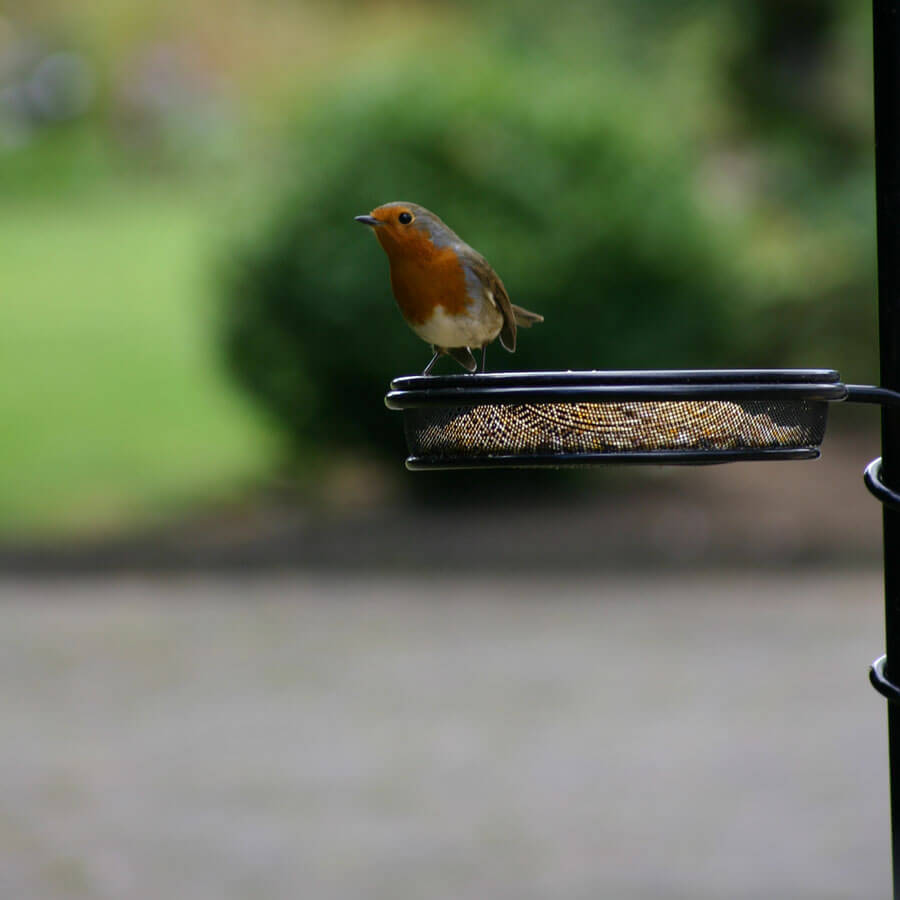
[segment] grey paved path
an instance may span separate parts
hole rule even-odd
[[[429,900],[563,898],[872,898],[889,896],[884,706],[866,683],[866,665],[882,646],[878,575],[573,579],[522,577],[430,581],[423,577],[0,583],[0,897],[21,900],[104,898],[227,900],[234,898],[369,898]]]

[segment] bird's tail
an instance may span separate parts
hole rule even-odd
[[[514,304],[510,304],[514,315],[516,325],[519,327],[530,327],[534,324],[543,322],[544,318],[542,315],[532,312]]]

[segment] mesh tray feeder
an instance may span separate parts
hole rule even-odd
[[[496,467],[579,466],[612,463],[657,464],[705,464],[742,460],[809,459],[817,457],[824,436],[829,402],[848,399],[850,392],[834,370],[747,370],[554,372],[395,378],[385,401],[389,408],[402,411],[409,454],[406,465],[413,470]]]

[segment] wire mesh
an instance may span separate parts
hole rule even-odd
[[[406,410],[404,418],[408,446],[412,456],[439,459],[478,458],[500,456],[590,454],[669,451],[709,451],[813,449],[821,443],[825,431],[827,403],[808,400],[694,400],[688,401],[654,401],[487,404],[468,407],[419,408]]]

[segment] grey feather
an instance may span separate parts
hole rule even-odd
[[[534,324],[540,323],[544,321],[544,317],[542,315],[532,312],[514,304],[510,304],[515,319],[516,325],[520,327],[530,327]]]
[[[475,358],[468,347],[460,348],[445,348],[443,352],[450,356],[469,372],[474,372],[477,368],[477,363]]]

